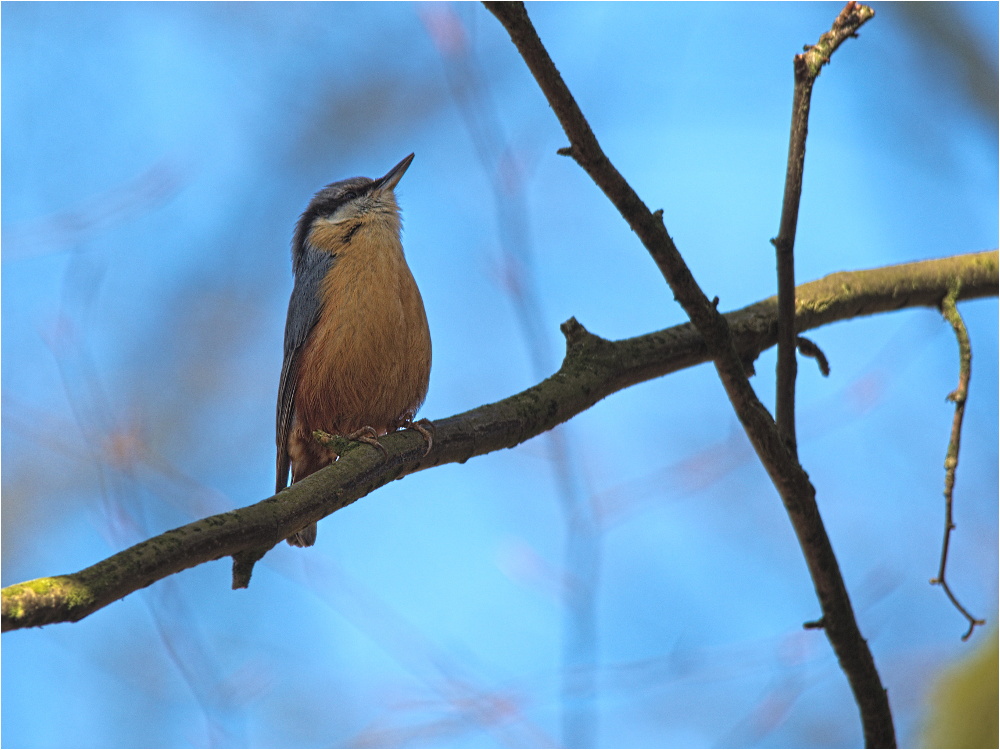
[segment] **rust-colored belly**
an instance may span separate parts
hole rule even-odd
[[[368,426],[383,434],[394,430],[420,407],[427,393],[431,362],[431,342],[422,299],[400,249],[371,253],[363,245],[342,256],[324,281],[321,292],[324,303],[321,314],[300,355],[292,432],[288,443],[294,482],[332,461],[336,456],[321,448],[311,436],[314,429],[344,436]]]

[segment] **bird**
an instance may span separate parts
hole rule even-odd
[[[433,442],[429,431],[412,421],[428,392],[431,363],[431,339],[422,297],[405,258],[401,238],[401,217],[394,190],[414,159],[412,152],[380,179],[357,177],[331,183],[317,192],[299,218],[292,240],[293,289],[290,297],[284,336],[284,355],[278,390],[276,422],[276,495],[287,487],[290,470],[292,484],[336,461],[339,455],[313,437],[316,430],[371,444],[386,453],[376,438],[404,427],[416,428],[426,439],[428,453]],[[314,522],[286,539],[291,546],[306,547],[315,544],[317,530]]]

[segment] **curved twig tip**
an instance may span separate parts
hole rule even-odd
[[[798,336],[796,340],[798,351],[804,356],[810,357],[815,359],[822,375],[827,378],[830,374],[830,367],[828,359],[822,350],[811,340],[802,336]]]

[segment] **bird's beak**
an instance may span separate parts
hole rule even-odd
[[[394,189],[410,165],[415,155],[412,152],[394,167],[383,177],[376,180],[374,184],[374,190],[378,192],[395,190]]]

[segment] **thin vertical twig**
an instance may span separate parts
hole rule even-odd
[[[776,383],[776,425],[787,447],[795,455],[797,451],[795,428],[795,382],[797,374],[796,358],[794,247],[801,193],[810,100],[814,79],[800,74],[804,66],[799,63],[804,55],[796,55],[795,60],[796,78],[793,99],[791,131],[779,233],[772,241],[776,252],[778,312]]]
[[[855,36],[859,27],[875,15],[872,9],[854,2],[848,2],[829,31],[824,33],[818,42],[793,58],[795,79],[788,155],[781,215],[778,236],[771,241],[776,250],[778,305],[777,365],[776,382],[776,425],[788,449],[794,456],[797,452],[795,417],[795,383],[797,372],[796,349],[794,249],[803,180],[804,164],[812,90],[816,79],[834,51],[847,39]]]
[[[957,284],[941,302],[941,314],[951,325],[955,333],[959,349],[959,385],[947,398],[956,405],[945,462],[945,527],[939,569],[936,577],[930,580],[931,585],[940,585],[951,602],[969,622],[969,628],[962,637],[963,641],[968,640],[976,626],[985,625],[985,620],[976,618],[960,603],[948,584],[945,576],[951,536],[951,532],[956,528],[953,518],[953,506],[954,488],[959,457],[961,433],[971,374],[971,342],[963,319],[957,308],[956,302],[960,290]]]

